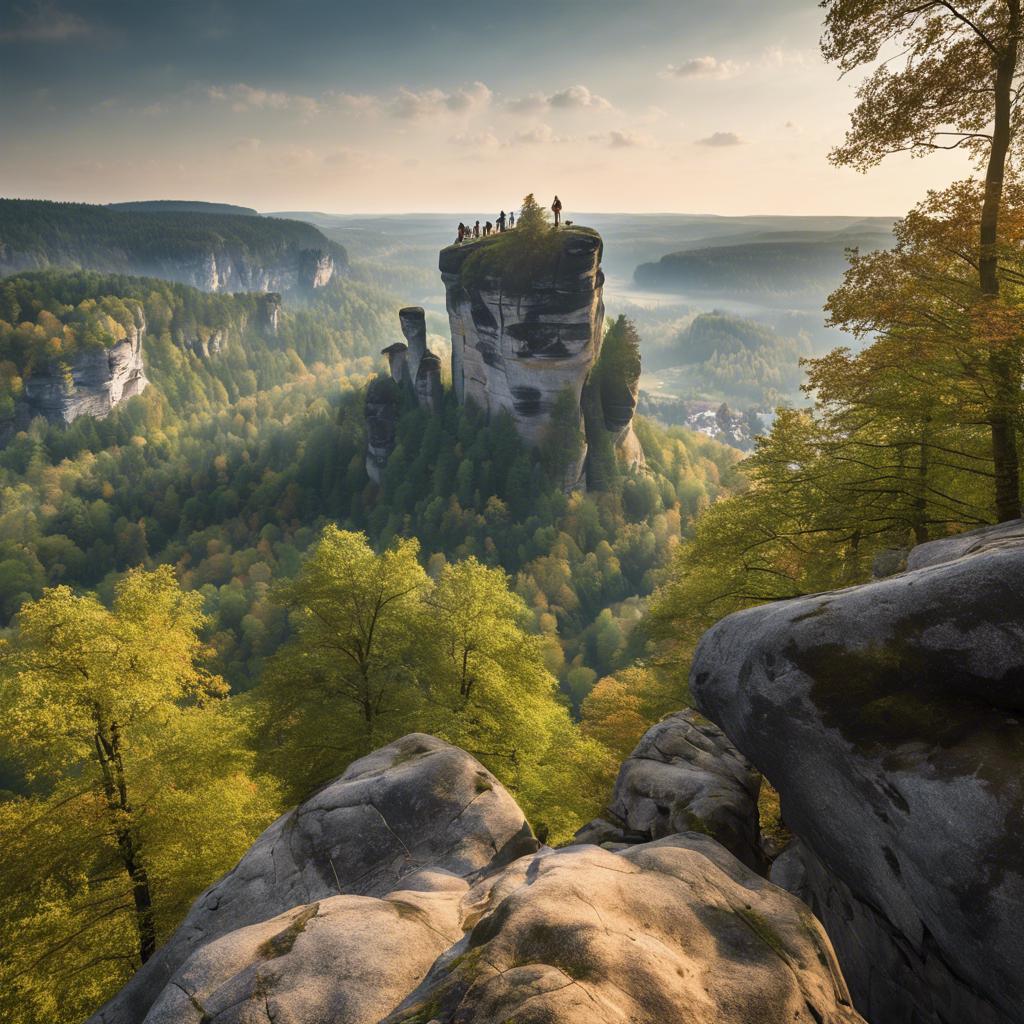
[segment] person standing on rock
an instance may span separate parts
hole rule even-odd
[[[478,220],[474,223],[473,234],[473,238],[480,238],[481,228],[480,221]]]
[[[491,222],[487,221],[484,226],[483,231],[483,236],[490,236],[493,226]]]
[[[465,236],[466,229],[464,224],[461,221],[458,226],[458,236],[457,240],[460,245],[463,241]]]
[[[504,232],[506,225],[506,213],[502,210],[497,218],[497,224],[499,232]]]
[[[554,215],[555,228],[559,226],[561,222],[561,215],[562,205],[559,197],[555,195],[551,208]]]
[[[514,211],[510,211],[508,217],[508,226],[510,229],[514,227],[515,219]]]

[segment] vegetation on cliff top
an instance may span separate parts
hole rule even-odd
[[[524,295],[540,281],[553,276],[556,272],[567,238],[584,235],[599,237],[593,229],[575,226],[555,228],[544,209],[539,206],[533,195],[525,197],[514,228],[462,243],[469,251],[460,268],[460,281],[467,288],[479,288],[488,280],[500,280],[502,289],[510,295]]]
[[[152,211],[34,200],[0,199],[0,237],[3,241],[0,269],[6,266],[16,271],[54,266],[81,267],[110,272],[137,273],[140,266],[153,268],[172,260],[198,260],[231,252],[257,265],[270,265],[283,257],[309,248],[331,254],[339,265],[348,262],[344,248],[326,238],[316,227],[305,222],[236,214],[198,212],[194,210]]]

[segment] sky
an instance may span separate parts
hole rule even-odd
[[[163,198],[231,202],[268,211],[436,212],[510,207],[526,193],[560,194],[567,211],[895,215],[968,170],[961,156],[892,157],[866,175],[830,166],[827,152],[843,138],[858,78],[841,79],[818,53],[822,13],[814,0],[289,0],[168,0],[0,0],[0,196],[100,202]]]

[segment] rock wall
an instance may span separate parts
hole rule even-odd
[[[399,415],[399,396],[397,384],[389,378],[380,377],[371,381],[366,394],[364,412],[367,428],[367,446],[365,464],[368,476],[376,483],[381,483],[388,459],[396,444],[396,434]]]
[[[22,429],[33,417],[42,416],[53,423],[67,425],[82,415],[103,419],[121,402],[144,391],[148,384],[144,368],[142,351],[146,325],[141,307],[136,307],[135,322],[126,339],[108,348],[90,348],[80,353],[73,362],[70,383],[58,368],[36,372],[25,378],[23,396],[16,405],[14,429]]]
[[[562,234],[562,252],[551,273],[545,269],[521,294],[509,292],[500,278],[487,278],[477,284],[467,284],[462,266],[482,242],[450,246],[440,252],[439,266],[445,287],[452,340],[452,383],[460,402],[472,401],[488,415],[504,410],[512,417],[522,438],[535,446],[543,443],[554,403],[563,389],[570,388],[579,406],[581,393],[600,349],[604,320],[602,256],[602,240],[596,232],[569,229]],[[585,449],[579,466],[567,472],[567,477],[580,478]]]
[[[1020,1024],[1024,1002],[1024,846],[1020,839],[1024,808],[1024,524],[1020,521],[916,547],[908,559],[909,570],[863,586],[761,606],[726,617],[703,637],[693,661],[690,689],[700,706],[780,792],[783,818],[800,839],[800,847],[783,855],[772,874],[804,896],[829,931],[860,1012],[876,1024]]]
[[[300,288],[312,290],[326,286],[333,276],[335,268],[333,256],[318,249],[308,249],[300,251],[298,261],[298,284]]]

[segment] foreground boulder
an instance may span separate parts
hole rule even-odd
[[[265,830],[235,868],[199,897],[180,927],[115,998],[93,1016],[94,1024],[138,1024],[177,971],[194,951],[222,936],[340,895],[383,897],[407,888],[448,888],[450,877],[460,879],[538,848],[520,808],[498,781],[468,754],[428,735],[411,734],[353,763],[343,775]],[[250,953],[249,938],[237,937],[208,954],[211,958],[229,954],[232,965],[243,962]],[[267,931],[252,934],[259,944],[288,925],[278,921]],[[226,969],[203,966],[205,974]],[[317,923],[311,936],[319,935],[323,921]]]
[[[465,938],[440,959],[422,986],[386,1020],[386,1024],[473,1022],[477,1024],[593,1024],[597,1022],[640,1024],[748,1024],[854,1024],[863,1020],[854,1010],[824,931],[802,903],[749,871],[709,837],[692,832],[616,853],[586,845],[524,857],[502,874],[478,883],[466,898],[467,923],[476,922]]]
[[[780,792],[784,819],[802,843],[772,874],[803,893],[832,938],[859,1010],[876,1024],[1009,1024],[1022,1020],[1024,966],[1024,727],[1024,529],[1020,522],[917,548],[907,560],[911,570],[864,586],[763,606],[729,616],[706,633],[695,655],[690,686],[700,709],[715,721]]]
[[[264,833],[235,869],[200,897],[173,938],[92,1021],[138,1024],[342,1024],[493,1022],[654,1024],[716,1021],[725,1024],[860,1024],[825,933],[803,903],[747,869],[709,836],[690,832],[632,848],[622,855],[588,845],[556,851],[540,847],[508,792],[470,755],[431,737],[412,734],[370,755]]]
[[[763,873],[768,869],[760,845],[757,801],[761,782],[760,776],[717,727],[692,709],[670,715],[649,729],[620,769],[614,788],[611,810],[628,830],[656,840],[680,832],[695,831],[708,833],[748,867]]]
[[[402,996],[419,983],[438,956],[461,937],[459,903],[468,886],[464,880],[442,876],[409,881],[423,887],[392,893],[382,899],[348,895],[331,897],[230,933],[198,949],[175,975],[145,1018],[145,1024],[251,1024],[255,1022],[376,1021],[388,1013]]]

